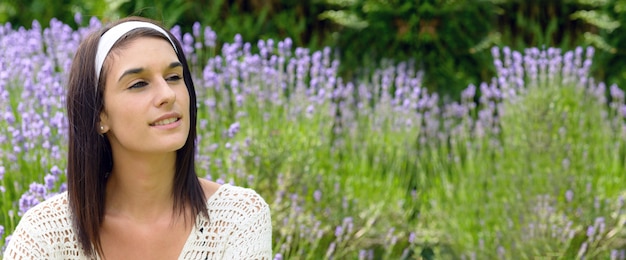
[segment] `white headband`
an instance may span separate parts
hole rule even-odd
[[[162,28],[151,23],[139,21],[129,21],[117,25],[111,28],[105,33],[101,37],[99,41],[96,55],[95,62],[96,82],[98,82],[101,71],[104,61],[112,47],[122,36],[134,29],[139,28],[150,28],[155,30],[162,34],[169,40],[173,47],[176,52],[178,52],[174,43],[165,30],[162,29]],[[97,91],[97,84],[96,89]]]

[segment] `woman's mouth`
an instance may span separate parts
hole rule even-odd
[[[173,118],[169,118],[161,120],[151,124],[151,126],[158,126],[170,124],[178,121],[180,118],[175,117]]]

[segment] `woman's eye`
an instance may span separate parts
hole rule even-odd
[[[132,89],[141,88],[147,85],[147,82],[141,81],[142,82],[138,82],[130,86],[129,89]]]
[[[174,82],[183,79],[178,75],[173,75],[167,78],[165,79],[168,81]]]

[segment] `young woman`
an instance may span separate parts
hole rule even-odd
[[[271,227],[269,206],[255,191],[225,184],[221,185],[197,177],[194,167],[197,110],[195,91],[188,65],[180,44],[170,33],[154,22],[143,18],[134,17],[121,20],[93,34],[83,41],[76,53],[70,73],[67,100],[69,123],[68,191],[45,201],[28,211],[18,225],[4,254],[4,259],[271,259]]]

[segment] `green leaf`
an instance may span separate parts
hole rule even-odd
[[[580,19],[586,22],[599,28],[607,30],[611,32],[619,27],[620,23],[611,18],[610,16],[605,13],[600,12],[595,10],[582,10],[574,13],[570,16],[573,20]]]
[[[325,3],[342,7],[350,7],[355,5],[360,1],[356,0],[326,0]]]
[[[107,5],[109,10],[117,10],[124,4],[128,2],[130,2],[130,0],[105,0],[106,4]]]
[[[602,7],[602,6],[610,4],[610,1],[606,0],[578,0],[578,2],[579,4],[591,6],[596,7]]]
[[[394,8],[386,1],[372,0],[365,2],[362,9],[364,13],[381,12],[386,12],[393,11]]]
[[[500,45],[502,42],[502,35],[498,32],[494,32],[487,35],[484,39],[474,46],[470,48],[469,52],[473,54],[474,53],[480,52],[486,50],[491,47],[495,45]]]
[[[356,29],[363,29],[369,26],[368,22],[360,18],[355,14],[351,12],[347,11],[339,10],[340,11],[334,10],[330,10],[322,13],[319,16],[320,19],[327,19],[333,22],[346,27]]]
[[[563,253],[562,255],[562,259],[580,259],[584,256],[585,252],[581,250],[581,248],[583,244],[587,239],[587,237],[583,230],[579,230],[571,239],[566,249]]]
[[[586,32],[583,36],[584,42],[587,44],[592,45],[599,49],[603,50],[610,53],[616,53],[616,48],[607,43],[601,36],[588,32]]]
[[[615,4],[614,9],[616,13],[621,13],[626,12],[626,0],[618,0]]]

